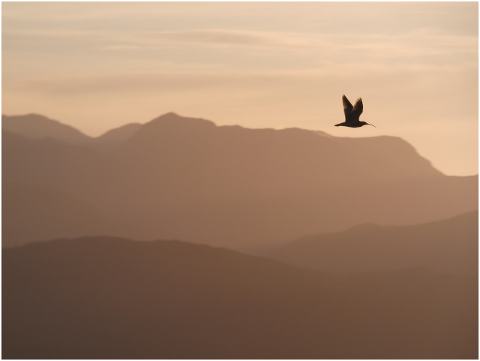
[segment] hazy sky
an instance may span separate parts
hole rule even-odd
[[[252,128],[278,128],[295,127],[325,131],[336,136],[362,136],[393,135],[403,137],[439,169],[449,175],[478,174],[478,3],[440,3],[424,2],[378,3],[317,2],[297,3],[161,3],[50,3],[2,2],[2,113],[8,115],[38,113],[71,125],[89,135],[98,135],[112,128],[133,122],[143,123],[170,111],[186,116],[207,118],[219,125],[236,124]],[[344,93],[353,102],[361,96],[365,105],[361,119],[377,126],[352,129],[332,126],[344,120],[341,98]]]

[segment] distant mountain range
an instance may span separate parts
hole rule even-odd
[[[125,141],[133,135],[142,125],[138,123],[131,123],[109,131],[98,137],[90,137],[72,127],[55,120],[36,114],[29,114],[20,116],[8,116],[2,115],[2,130],[29,138],[34,139],[40,139],[47,138],[73,145],[83,145],[98,150],[107,150]]]
[[[446,220],[423,224],[404,226],[380,226],[372,224],[357,226],[342,232],[316,235],[304,237],[269,253],[268,256],[301,267],[336,273],[382,272],[392,270],[421,267],[445,273],[478,275],[478,210]]]
[[[107,234],[139,239],[178,239],[250,251],[263,251],[308,234],[340,231],[352,226],[368,222],[386,225],[402,225],[440,220],[478,209],[478,177],[448,177],[439,172],[411,146],[400,138],[384,136],[369,138],[337,138],[324,133],[298,129],[248,129],[237,126],[217,126],[208,120],[182,117],[173,113],[168,113],[142,125],[133,123],[93,139],[57,122],[39,116],[3,117],[2,147],[3,153],[3,179],[13,188],[25,187],[40,192],[43,187],[69,198],[69,206],[64,202],[37,203],[30,216],[18,219],[15,209],[28,209],[31,201],[17,192],[16,198],[4,203],[3,221],[17,229],[32,227],[32,232],[16,237],[15,231],[4,233],[4,246],[45,239],[41,224],[30,222],[36,212],[46,219],[57,219],[57,213],[76,215],[75,207],[90,207],[93,218],[107,219],[114,224],[122,224]],[[49,226],[48,238],[78,236],[78,225],[83,225],[84,235],[98,234],[100,228],[83,213],[65,227]],[[32,195],[32,199],[42,199],[42,194]]]
[[[173,241],[136,242],[117,238],[95,237],[43,242],[2,250],[2,357],[28,359],[104,359],[176,359],[307,359],[409,359],[458,359],[478,357],[478,280],[476,276],[454,276],[418,269],[336,276],[304,270],[275,261],[222,249]]]
[[[2,115],[2,129],[15,134],[21,135],[25,137],[35,139],[50,138],[71,144],[83,144],[89,142],[91,138],[73,127],[37,114],[26,114],[28,115],[14,116],[8,116]]]
[[[369,359],[478,358],[478,177],[450,177],[436,170],[406,142],[397,137],[339,138],[324,133],[298,129],[248,129],[237,126],[217,126],[210,121],[168,113],[144,124],[133,123],[92,138],[68,126],[39,115],[2,118],[2,357],[29,359],[143,359]]]

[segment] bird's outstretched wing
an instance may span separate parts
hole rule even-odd
[[[344,94],[342,97],[342,100],[344,109],[345,117],[346,121],[348,121],[348,119],[352,111],[353,107],[352,105],[346,97]]]
[[[363,103],[361,98],[358,98],[351,112],[351,116],[358,121],[359,116],[362,114],[363,110]]]

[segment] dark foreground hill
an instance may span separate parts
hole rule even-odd
[[[406,226],[382,226],[371,224],[360,225],[343,232],[314,235],[299,239],[268,254],[268,256],[297,266],[328,272],[351,273],[369,271],[382,271],[418,267],[423,267],[442,272],[449,273],[477,275],[478,271],[478,210],[449,219],[436,222]]]
[[[4,250],[2,257],[3,274],[2,335],[3,358],[136,358],[223,358],[356,358],[478,358],[477,310],[477,277],[447,275],[418,269],[347,276],[334,276],[296,268],[275,261],[225,250],[173,241],[138,242],[109,238],[82,238],[74,240],[49,241]]]
[[[448,177],[439,172],[408,143],[397,137],[337,138],[324,133],[298,129],[248,129],[236,126],[218,126],[204,119],[188,118],[169,113],[142,125],[134,125],[110,135],[118,145],[105,152],[52,139],[29,139],[3,130],[2,177],[9,182],[47,185],[76,197],[108,218],[122,223],[128,230],[123,236],[140,239],[174,238],[243,250],[264,247],[310,234],[343,230],[353,225],[368,222],[383,224],[409,224],[437,220],[478,209],[478,177]]]

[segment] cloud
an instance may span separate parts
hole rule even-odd
[[[337,59],[344,63],[354,63],[359,60],[363,62],[370,61],[374,64],[382,63],[394,65],[401,61],[407,61],[411,64],[419,64],[430,65],[439,64],[449,65],[455,62],[460,63],[467,61],[476,63],[478,37],[470,36],[455,36],[432,32],[417,31],[398,35],[363,34],[353,34],[329,35],[312,40],[312,47],[318,47],[318,49],[327,49],[332,59]]]
[[[91,94],[104,94],[131,93],[137,96],[143,93],[193,93],[217,89],[226,89],[234,93],[241,91],[255,94],[259,91],[267,91],[267,94],[290,88],[295,89],[297,93],[302,93],[303,89],[310,91],[316,85],[319,92],[328,87],[334,88],[356,84],[366,89],[373,83],[376,87],[387,82],[389,91],[401,85],[401,89],[406,90],[410,89],[408,83],[414,83],[418,92],[435,92],[438,86],[449,89],[444,82],[449,81],[452,85],[465,84],[477,71],[476,66],[459,68],[451,66],[404,65],[400,64],[394,65],[359,64],[346,67],[341,64],[335,64],[323,69],[298,69],[284,70],[280,69],[260,70],[216,70],[209,68],[146,72],[137,72],[127,71],[93,75],[81,74],[65,76],[47,77],[40,76],[22,80],[13,77],[4,82],[4,91],[35,92],[47,93],[56,97],[64,97]]]
[[[338,63],[345,64],[365,63],[370,62],[374,64],[407,62],[432,65],[472,62],[477,63],[478,37],[474,36],[444,34],[434,29],[420,29],[407,33],[394,35],[374,34],[336,34],[266,31],[253,31],[221,29],[159,30],[106,30],[64,29],[60,27],[47,29],[7,29],[3,32],[4,46],[4,55],[21,48],[27,52],[36,52],[41,42],[62,49],[61,53],[76,52],[81,48],[83,52],[78,55],[85,56],[98,50],[133,51],[164,51],[160,56],[170,57],[169,51],[182,49],[183,53],[190,52],[190,62],[194,63],[201,59],[211,59],[215,61],[215,53],[199,53],[202,49],[206,51],[228,49],[246,50],[239,54],[243,57],[259,58],[258,64],[262,64],[259,51],[277,55],[276,63],[281,63],[288,59],[292,64],[296,61],[300,64],[308,59],[310,64]],[[256,53],[247,48],[253,48]],[[50,48],[52,53],[57,52]]]
[[[170,56],[167,52],[183,49],[192,53],[190,60],[192,63],[207,57],[215,57],[215,53],[205,54],[194,54],[203,49],[208,52],[214,48],[223,49],[236,49],[249,51],[248,48],[255,48],[257,52],[265,49],[270,52],[292,51],[308,47],[309,39],[301,34],[260,31],[250,31],[219,29],[207,29],[167,31],[123,30],[94,30],[76,29],[56,27],[47,29],[8,29],[3,32],[4,47],[3,52],[8,56],[17,52],[36,54],[49,52],[53,54],[64,53],[84,57],[94,53],[99,50],[132,51],[161,51],[163,55]]]
[[[95,20],[104,21],[108,19],[124,18],[129,16],[135,7],[130,6],[126,3],[90,2],[9,2],[2,4],[2,16],[3,20],[10,23],[15,22],[29,22],[37,24],[42,23],[62,23],[72,25],[72,22],[79,22]]]
[[[132,50],[136,50],[140,47],[132,45],[124,45],[120,44],[118,45],[113,45],[101,46],[98,48],[102,50],[113,51],[119,51]]]
[[[264,32],[258,32],[238,31],[219,29],[207,29],[203,30],[173,31],[160,31],[145,33],[141,34],[140,38],[146,38],[157,41],[167,41],[209,44],[232,45],[238,45],[261,46],[279,44],[283,43],[283,38],[276,34],[272,34]]]

